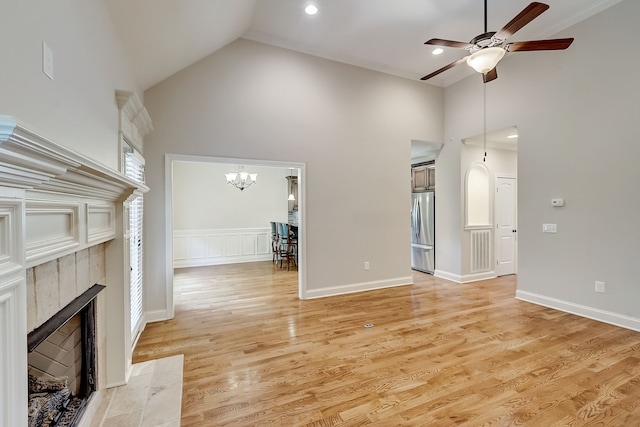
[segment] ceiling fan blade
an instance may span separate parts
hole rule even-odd
[[[507,51],[511,52],[524,51],[551,50],[563,50],[568,48],[572,43],[574,39],[572,38],[563,38],[561,39],[538,40],[532,41],[525,41],[509,43],[505,47]]]
[[[449,64],[444,67],[421,78],[420,80],[427,80],[461,63],[465,61],[467,57],[463,57]]]
[[[486,83],[487,83],[496,79],[497,79],[497,69],[495,66],[493,69],[484,74],[483,75],[483,82]]]
[[[434,38],[425,42],[424,44],[433,45],[443,46],[457,48],[466,49],[472,47],[473,45],[469,43],[465,42],[454,41],[442,39]]]
[[[537,2],[532,2],[500,30],[495,35],[496,38],[503,40],[507,39],[510,37],[527,24],[544,12],[550,7],[546,4]]]

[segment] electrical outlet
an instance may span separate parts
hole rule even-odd
[[[367,260],[367,262],[364,262],[364,270],[369,270],[370,268],[370,264]]]
[[[597,281],[595,283],[595,292],[601,293],[605,293],[606,289],[605,286],[605,282]]]

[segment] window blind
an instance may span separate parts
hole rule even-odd
[[[141,194],[129,201],[129,240],[130,262],[130,317],[132,344],[136,341],[141,324],[144,306],[143,299],[143,267],[142,263],[143,257],[143,198]],[[139,182],[144,182],[144,158],[136,151],[129,147],[125,152],[125,175]]]

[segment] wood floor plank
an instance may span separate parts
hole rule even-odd
[[[148,325],[139,340],[134,353],[134,363],[184,353],[182,426],[423,426],[588,425],[627,426],[640,425],[640,334],[514,299],[516,276],[460,285],[414,271],[412,285],[306,301],[297,299],[297,272],[282,270],[268,262],[175,270],[175,319]]]

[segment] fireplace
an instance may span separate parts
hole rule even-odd
[[[48,426],[65,427],[78,425],[87,403],[97,387],[96,340],[96,323],[95,296],[106,287],[97,283],[29,334],[27,339],[29,380],[29,427]]]
[[[83,399],[84,414],[78,425],[84,425],[97,408],[105,389],[126,384],[131,372],[131,338],[128,325],[128,240],[124,229],[125,205],[134,192],[141,193],[148,191],[146,186],[22,127],[9,116],[0,116],[0,160],[3,170],[0,174],[0,426],[28,427],[29,372],[51,379],[42,388],[64,388]],[[31,344],[33,334],[93,288],[96,283],[107,287],[66,320],[61,328],[46,325],[46,329],[57,329],[69,336],[81,337],[81,371],[80,378],[56,371],[51,374],[31,359],[42,357],[27,352],[27,340]],[[93,335],[93,345],[87,346],[82,335]],[[94,322],[93,334],[90,326],[82,325]],[[77,351],[75,347],[70,353],[73,359]],[[55,379],[61,377],[73,377],[62,381]],[[55,344],[61,337],[52,336]],[[74,372],[78,370],[75,365],[69,369]],[[71,325],[80,325],[78,331]]]

